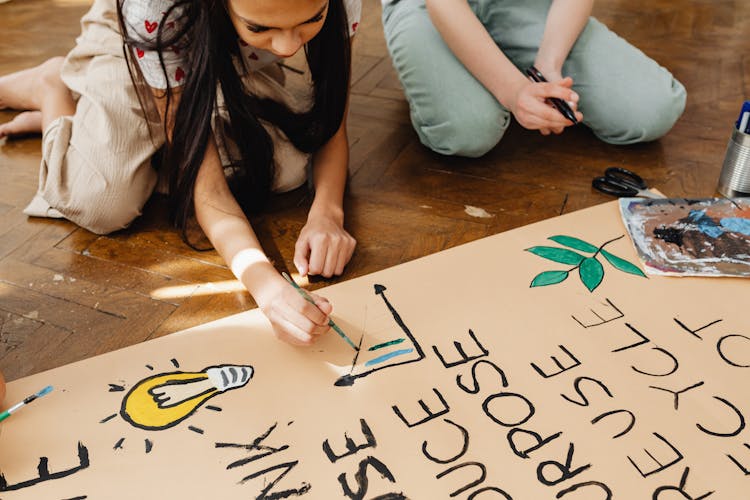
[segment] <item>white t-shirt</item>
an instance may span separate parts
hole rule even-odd
[[[129,36],[136,40],[147,42],[156,40],[160,22],[165,23],[163,36],[169,36],[168,30],[172,30],[179,26],[181,11],[175,7],[167,19],[163,19],[170,6],[174,3],[173,0],[125,0],[122,7],[123,20]],[[166,82],[157,51],[145,51],[135,48],[135,56],[147,84],[153,88],[160,89],[166,88]],[[249,71],[255,71],[280,59],[271,52],[255,48],[239,39],[240,53]],[[179,47],[171,47],[162,54],[170,86],[175,87],[182,85],[186,74],[182,64],[181,51]],[[343,0],[349,23],[350,37],[355,34],[361,18],[362,0]]]

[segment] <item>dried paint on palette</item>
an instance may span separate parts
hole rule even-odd
[[[741,198],[729,199],[670,199],[648,200],[637,198],[621,198],[620,203],[621,215],[647,273],[657,275],[704,276],[729,276],[750,277],[750,200]]]

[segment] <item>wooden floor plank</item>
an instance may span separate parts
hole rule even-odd
[[[151,243],[141,242],[137,246],[108,237],[100,237],[88,247],[87,251],[90,256],[169,277],[189,281],[221,281],[233,278],[231,272],[224,266],[219,266],[203,260],[201,253],[195,252],[193,258],[187,258],[166,252]]]
[[[118,263],[54,248],[48,250],[33,261],[34,265],[80,280],[92,282],[101,286],[114,287],[132,291],[146,296],[150,296],[159,290],[167,287],[184,286],[193,288],[197,286],[186,281],[172,278],[159,274],[124,265]],[[171,299],[170,303],[179,303],[180,299]]]
[[[412,128],[408,105],[387,52],[381,21],[380,0],[363,0],[363,16],[354,41],[349,126],[351,148],[349,189],[345,202],[346,226],[359,243],[344,276],[328,280],[311,278],[312,289],[379,270],[519,226],[611,200],[591,189],[591,179],[610,164],[635,169],[653,185],[671,196],[713,196],[725,151],[740,104],[750,93],[750,58],[747,34],[750,15],[745,1],[731,0],[598,0],[593,15],[672,72],[689,90],[686,111],[670,133],[657,142],[628,146],[604,145],[585,127],[570,129],[558,137],[544,137],[512,123],[498,147],[479,159],[449,158],[425,149]],[[216,252],[198,252],[183,242],[179,232],[170,226],[164,196],[154,196],[131,228],[106,236],[94,235],[68,222],[26,217],[22,211],[37,189],[41,142],[39,137],[0,141],[0,368],[10,380],[255,307],[251,296],[242,290]],[[65,55],[80,32],[79,20],[90,1],[17,0],[0,5],[0,75],[38,64],[52,56]],[[305,188],[275,197],[266,212],[251,221],[269,257],[280,270],[293,270],[294,243],[306,220],[312,196]],[[0,123],[11,119],[16,112],[0,110]],[[300,53],[288,63],[304,68]],[[304,80],[291,78],[289,84],[298,85]]]
[[[0,332],[0,363],[7,379],[11,380],[22,377],[29,373],[36,373],[79,360],[68,353],[63,347],[66,340],[72,335],[70,331],[0,310],[0,321],[2,321],[2,332]],[[9,339],[9,343],[5,343],[5,339]],[[17,343],[13,342],[15,338]]]
[[[142,311],[149,306],[153,299],[149,296],[118,288],[105,286],[65,274],[58,273],[38,266],[11,259],[4,259],[0,264],[0,281],[21,288],[25,288],[43,295],[67,301],[124,319],[131,318],[137,318]],[[195,288],[188,285],[189,291]]]

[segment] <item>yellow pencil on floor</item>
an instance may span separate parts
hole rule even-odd
[[[315,306],[315,303],[311,296],[292,279],[286,272],[282,272],[282,276],[298,291],[303,298]],[[329,318],[328,325],[357,352],[359,349],[352,341],[331,318]]]

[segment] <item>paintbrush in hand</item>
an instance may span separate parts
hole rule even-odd
[[[282,276],[297,290],[304,299],[314,305],[315,303],[311,296],[292,279],[286,272],[282,272]],[[359,349],[352,341],[331,318],[329,318],[328,325],[357,352]]]

